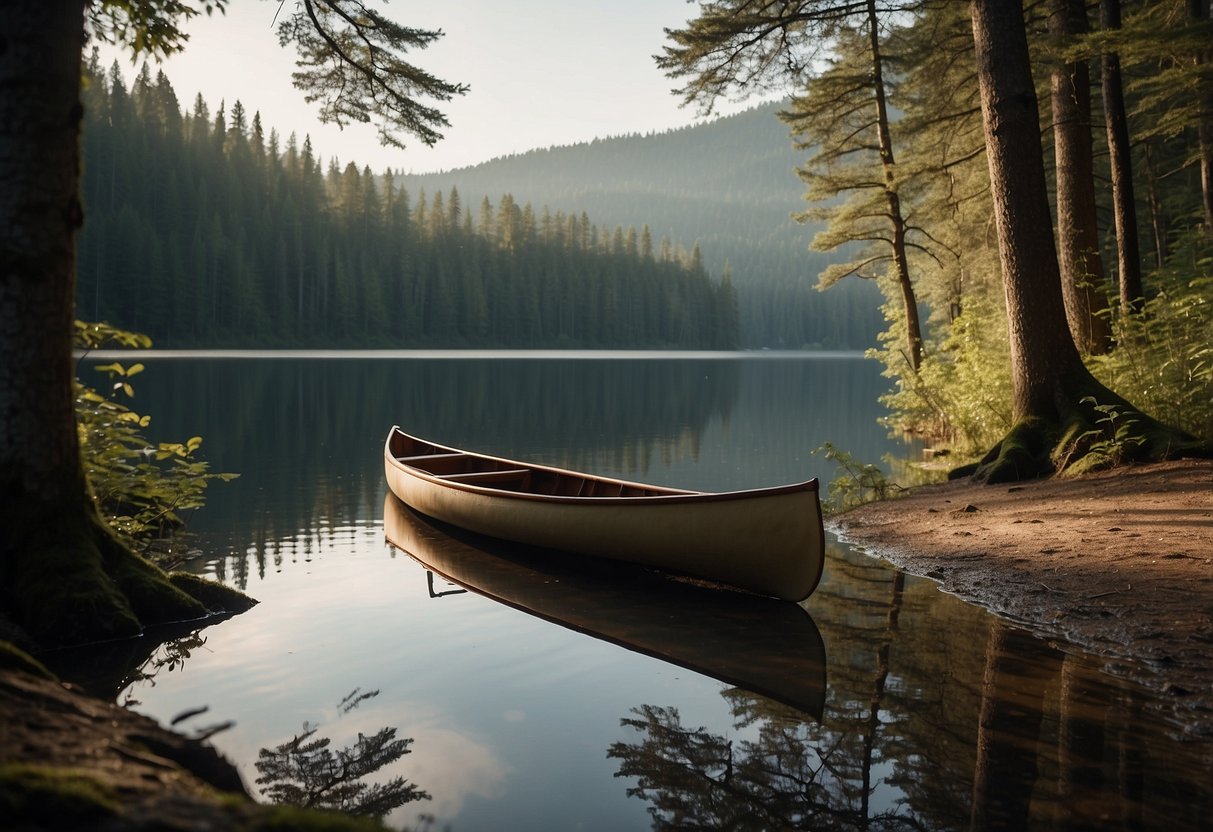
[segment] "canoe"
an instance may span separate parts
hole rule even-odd
[[[583,557],[574,563],[556,553],[477,535],[425,518],[388,493],[384,507],[384,529],[387,542],[431,572],[464,589],[574,631],[679,666],[786,705],[821,721],[826,697],[826,649],[816,624],[802,605],[740,592],[721,592],[634,565]],[[452,590],[430,585],[429,596],[450,604]]]
[[[789,485],[733,492],[699,492],[637,483],[471,452],[419,439],[393,426],[385,445],[385,474],[392,493],[410,507],[427,516],[479,534],[553,550],[629,562],[795,602],[808,597],[820,580],[824,561],[824,537],[817,479]]]

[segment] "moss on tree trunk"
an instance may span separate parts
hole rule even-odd
[[[43,505],[8,503],[0,511],[0,522],[7,533],[0,559],[0,611],[31,644],[42,646],[72,644],[138,635],[146,625],[201,618],[211,613],[244,611],[256,602],[234,589],[189,575],[169,575],[128,548],[108,528],[87,498],[70,502],[51,512]]]
[[[976,463],[955,469],[949,473],[950,480],[970,475],[980,482],[992,484],[1019,481],[1053,474],[1078,475],[1121,465],[1187,457],[1213,458],[1213,443],[1199,440],[1179,430],[1159,422],[1109,391],[1092,378],[1086,388],[1074,389],[1072,405],[1059,407],[1055,418],[1045,418],[1038,415],[1022,419]]]

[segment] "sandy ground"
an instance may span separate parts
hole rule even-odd
[[[980,486],[967,481],[917,487],[898,499],[865,505],[832,519],[827,526],[846,540],[911,572],[936,579],[944,590],[978,604],[1045,637],[1074,644],[1108,659],[1109,670],[1133,678],[1171,698],[1178,716],[1198,733],[1213,735],[1213,460],[1186,460],[1123,469],[1071,479],[1048,479],[1016,485]]]

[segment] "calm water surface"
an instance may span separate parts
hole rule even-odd
[[[212,488],[208,507],[193,522],[202,556],[192,567],[247,591],[262,602],[251,611],[206,629],[127,645],[122,657],[59,658],[61,673],[82,678],[161,721],[205,704],[210,710],[182,724],[197,730],[229,720],[236,724],[213,738],[257,794],[257,755],[313,727],[337,749],[387,727],[412,740],[409,753],[371,777],[380,783],[402,775],[431,796],[393,811],[390,824],[458,830],[707,828],[730,829],[1208,829],[1211,822],[1213,750],[1161,721],[1151,695],[1120,681],[1082,653],[1040,641],[864,555],[832,542],[822,585],[801,610],[789,605],[739,616],[726,602],[681,598],[677,592],[627,585],[590,613],[581,608],[577,581],[530,566],[513,577],[518,592],[567,600],[588,617],[573,629],[453,586],[385,542],[381,445],[391,423],[444,443],[668,485],[709,490],[747,488],[833,475],[832,466],[811,451],[827,441],[868,462],[903,451],[877,424],[883,382],[874,364],[852,357],[792,356],[428,356],[420,357],[151,359],[137,391],[158,438],[206,437],[203,449],[215,470],[241,472],[239,480]],[[760,657],[772,632],[803,654],[787,667],[800,697],[789,699],[741,671],[718,678],[688,668],[676,650],[701,648],[710,639],[741,634],[732,659]],[[663,660],[625,647],[613,626],[638,622],[644,609],[671,610],[673,646]],[[477,548],[431,529],[421,535],[437,553],[475,555]],[[373,694],[349,709],[340,704],[354,691]]]

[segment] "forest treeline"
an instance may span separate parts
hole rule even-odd
[[[799,224],[791,215],[804,206],[804,189],[794,173],[808,153],[794,147],[787,127],[776,118],[782,104],[764,104],[734,115],[670,131],[602,138],[573,145],[544,148],[494,159],[476,166],[438,173],[404,175],[402,182],[411,189],[457,189],[466,196],[511,191],[519,198],[567,210],[584,210],[608,224],[642,222],[671,239],[698,240],[709,269],[716,275],[729,266],[739,299],[741,340],[743,347],[863,349],[874,344],[883,323],[880,292],[873,282],[855,280],[826,293],[817,292],[818,274],[840,259],[837,253],[810,250],[810,243],[821,224]]]
[[[713,281],[696,246],[689,251],[636,225],[598,226],[585,211],[537,209],[507,193],[465,202],[457,188],[406,190],[394,176],[330,158],[326,167],[308,139],[282,138],[237,102],[212,109],[200,95],[184,113],[168,78],[144,66],[128,88],[117,65],[105,72],[95,52],[86,65],[83,195],[88,219],[79,244],[77,315],[146,333],[161,347],[245,346],[378,347],[669,347],[722,350],[738,346],[738,301],[728,272]]]
[[[699,5],[699,16],[669,35],[658,65],[679,83],[685,102],[709,107],[720,98],[784,91],[791,97],[778,114],[806,159],[797,167],[807,205],[796,217],[816,229],[811,248],[836,258],[819,275],[827,294],[849,284],[877,282],[884,296],[885,325],[876,354],[897,386],[885,400],[893,412],[890,424],[975,456],[992,448],[979,475],[1016,478],[1060,470],[1079,470],[1165,456],[1213,434],[1213,55],[1213,21],[1208,0],[1049,0],[1024,7],[1012,0],[838,3],[799,0],[777,5],[723,0]]]

